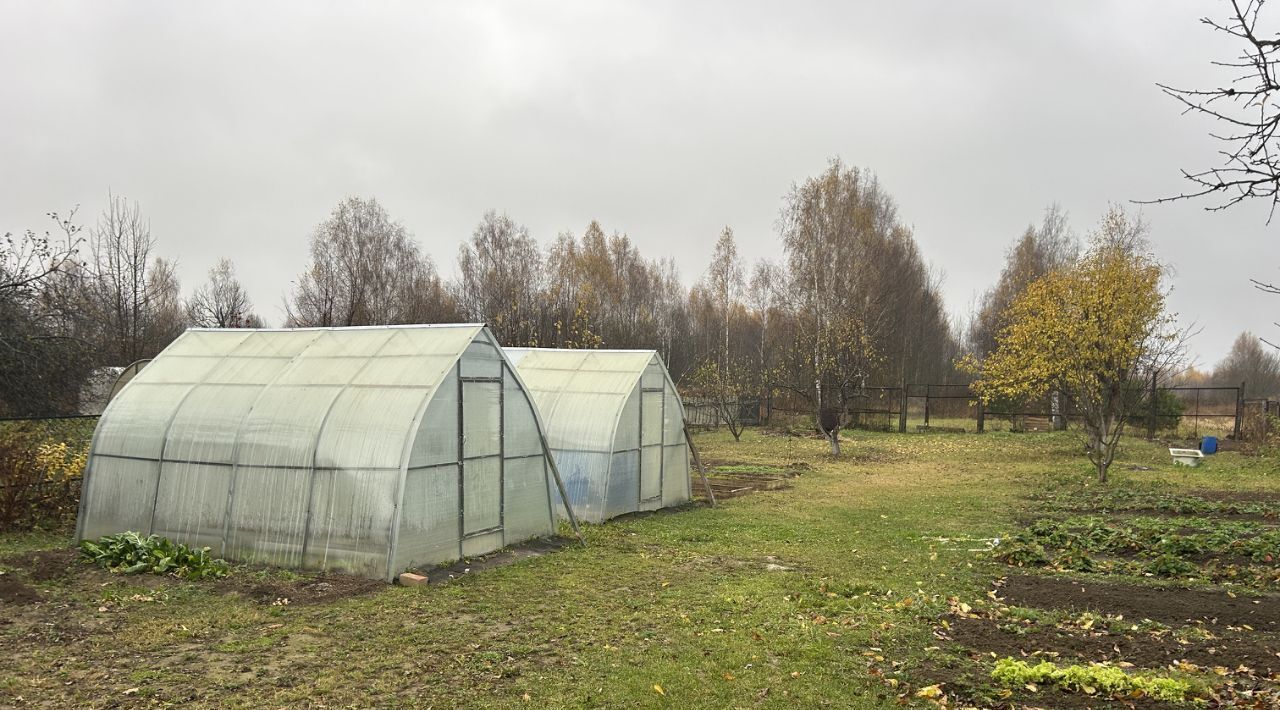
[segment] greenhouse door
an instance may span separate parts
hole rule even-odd
[[[640,503],[660,501],[662,492],[664,398],[662,389],[642,389],[640,413],[641,419],[641,430]]]
[[[467,377],[462,378],[462,474],[460,480],[461,505],[459,527],[463,556],[473,554],[480,549],[494,549],[502,544],[503,527],[502,404],[502,378]]]

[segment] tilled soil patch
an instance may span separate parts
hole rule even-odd
[[[1146,586],[1117,583],[1105,583],[1029,575],[1012,575],[1007,578],[997,591],[1007,604],[1028,607],[1100,612],[1113,615],[1120,614],[1135,620],[1148,619],[1175,626],[1202,623],[1233,626],[1248,625],[1257,631],[1280,632],[1280,597],[1273,595],[1254,598],[1241,594],[1233,598],[1222,591]]]
[[[78,563],[78,551],[73,548],[33,551],[8,557],[0,561],[4,565],[20,569],[31,581],[41,582],[64,578],[73,574]]]
[[[1146,668],[1162,668],[1181,660],[1201,666],[1223,666],[1233,669],[1243,665],[1264,676],[1280,673],[1280,634],[1231,634],[1210,640],[1198,640],[1185,644],[1169,636],[1159,637],[1148,634],[1129,636],[1075,629],[1045,628],[1031,629],[1018,633],[1002,630],[997,621],[988,619],[952,617],[948,634],[952,640],[976,652],[1017,658],[1035,656],[1050,660],[1061,658],[1087,662],[1122,661]]]
[[[7,605],[22,606],[40,601],[40,596],[37,591],[18,579],[12,573],[0,574],[0,607]]]
[[[315,604],[374,592],[389,587],[384,581],[339,574],[324,574],[293,580],[263,580],[252,576],[232,573],[229,577],[217,580],[213,589],[220,592],[233,592],[258,603],[273,605]]]

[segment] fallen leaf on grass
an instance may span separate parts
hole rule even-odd
[[[665,696],[665,692],[663,688],[658,684],[654,684],[653,689],[656,693],[660,695]]]
[[[941,684],[934,684],[920,689],[915,693],[916,697],[927,698],[936,698],[942,696]]]

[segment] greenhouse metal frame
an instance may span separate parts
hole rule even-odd
[[[659,355],[653,350],[575,350],[528,348],[506,348],[506,352],[520,374],[538,410],[550,448],[566,488],[568,504],[579,519],[597,523],[622,514],[679,505],[690,500],[689,443],[685,432],[683,403]]]
[[[235,561],[344,572],[391,580],[402,570],[478,555],[533,537],[555,534],[555,497],[575,524],[533,404],[519,375],[484,325],[452,325],[290,329],[189,329],[128,382],[103,413],[92,442],[77,526],[77,540],[130,530],[162,535]]]

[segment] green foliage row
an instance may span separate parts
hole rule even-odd
[[[1208,500],[1198,496],[1139,490],[1116,489],[1102,493],[1092,492],[1087,496],[1066,496],[1053,498],[1050,502],[1053,507],[1064,510],[1091,510],[1100,512],[1153,511],[1183,515],[1208,514],[1224,514],[1228,515],[1249,514],[1280,519],[1280,503],[1269,501]]]
[[[208,547],[193,549],[158,535],[143,537],[138,533],[132,531],[102,537],[96,541],[83,540],[80,545],[81,558],[99,565],[114,573],[127,574],[170,574],[183,578],[194,580],[227,576],[230,567],[224,560],[211,558]]]
[[[1111,697],[1149,698],[1169,702],[1181,702],[1200,694],[1195,686],[1189,681],[1163,676],[1131,674],[1113,666],[1101,664],[1058,666],[1046,660],[1034,665],[1012,658],[1005,658],[997,661],[990,677],[1006,687],[1017,688],[1033,684],[1053,685],[1062,689],[1091,695],[1098,694]]]

